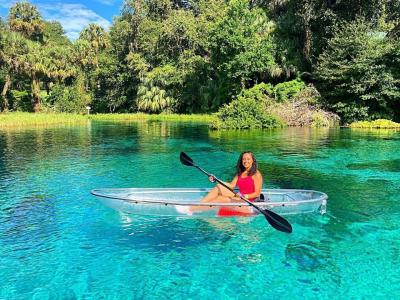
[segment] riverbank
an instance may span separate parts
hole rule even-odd
[[[205,123],[209,124],[215,121],[215,115],[211,114],[147,114],[143,113],[119,114],[98,114],[88,115],[61,113],[39,113],[17,112],[12,112],[8,113],[0,113],[0,128],[16,128],[25,127],[67,125],[81,125],[86,124],[88,120],[99,121],[122,122],[149,121],[191,122]],[[400,129],[400,124],[389,120],[380,119],[371,122],[365,121],[355,122],[345,127],[356,128]]]
[[[87,120],[120,122],[133,121],[145,121],[149,120],[158,121],[169,121],[190,122],[209,123],[213,119],[212,115],[200,114],[185,115],[183,114],[146,114],[142,113],[124,114],[105,114],[85,115],[61,113],[38,113],[16,112],[9,113],[0,113],[0,128],[24,127],[37,126],[68,125],[75,125],[86,124]]]

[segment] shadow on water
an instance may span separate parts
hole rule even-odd
[[[301,271],[306,271],[313,272],[317,269],[322,268],[327,262],[329,258],[330,254],[330,247],[325,244],[321,243],[317,243],[310,241],[305,243],[297,244],[288,244],[285,250],[286,264],[290,265],[294,263],[297,268]]]
[[[107,224],[103,222],[97,222],[96,226],[88,230],[87,234],[102,238],[104,243],[115,243],[122,247],[140,249],[150,249],[161,252],[178,251],[183,251],[188,248],[194,247],[214,241],[224,243],[235,237],[240,232],[238,228],[241,224],[234,220],[195,219],[185,218],[162,218],[140,217],[118,213],[110,220],[111,224]]]

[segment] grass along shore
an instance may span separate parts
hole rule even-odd
[[[39,113],[17,112],[10,112],[8,113],[0,113],[0,128],[15,128],[24,127],[66,125],[82,125],[86,124],[88,120],[118,122],[151,121],[192,122],[206,123],[209,124],[215,119],[215,115],[209,114],[147,114],[143,113],[119,114],[94,114],[90,115],[59,113]],[[365,121],[355,122],[349,125],[350,128],[365,128],[388,129],[400,129],[400,124],[389,120],[381,119],[369,122]]]
[[[400,123],[397,123],[390,120],[382,119],[376,119],[378,120],[370,121],[363,121],[355,122],[349,125],[350,128],[366,128],[385,129],[400,129]]]
[[[90,119],[98,121],[140,121],[144,120],[145,121],[149,120],[160,121],[175,121],[190,122],[194,122],[209,123],[214,117],[210,114],[155,114],[135,113],[130,114],[99,114],[89,115]]]
[[[103,121],[112,121],[116,122],[121,121],[145,121],[149,120],[160,121],[170,121],[193,122],[210,123],[213,117],[211,115],[201,114],[194,114],[190,115],[180,114],[158,114],[154,115],[141,113],[125,114],[101,114],[85,115],[61,113],[38,113],[16,112],[12,112],[8,113],[0,113],[0,128],[21,127],[40,126],[63,125],[75,125],[86,124],[88,120]]]

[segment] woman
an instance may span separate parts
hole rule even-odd
[[[240,195],[252,202],[260,196],[263,179],[261,174],[257,167],[257,162],[253,153],[249,151],[245,151],[240,156],[237,162],[236,175],[230,183],[224,183],[232,189],[239,188],[239,193],[234,193],[220,184],[213,188],[201,201],[203,203],[215,203],[244,202],[240,197]],[[244,215],[253,213],[252,208],[247,206],[231,208],[225,207],[221,208],[218,214],[221,216],[233,215],[228,212],[236,212]],[[190,214],[193,212],[211,209],[207,206],[199,206],[183,207],[179,207],[179,212]],[[209,179],[211,182],[215,182],[214,176],[210,176]]]

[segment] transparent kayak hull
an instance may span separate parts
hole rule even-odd
[[[97,196],[103,204],[118,211],[131,214],[148,216],[181,217],[216,217],[221,216],[220,209],[239,210],[243,211],[245,207],[251,208],[247,203],[243,202],[221,203],[201,203],[200,200],[208,193],[209,189],[200,188],[106,188],[92,190],[91,194]],[[263,189],[262,192],[266,201],[253,203],[260,207],[271,210],[282,215],[296,214],[317,212],[321,213],[325,213],[328,196],[324,193],[311,190],[281,189]],[[257,210],[253,210],[248,216],[258,216]],[[195,213],[188,213],[187,210],[197,206]]]

